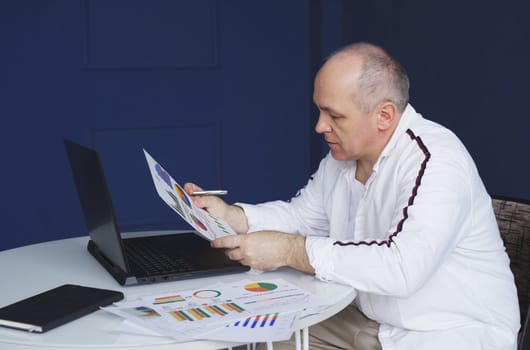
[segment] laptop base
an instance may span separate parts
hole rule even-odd
[[[237,262],[227,261],[224,250],[211,248],[210,243],[193,232],[180,233],[122,239],[126,251],[126,255],[130,269],[129,273],[125,272],[118,266],[114,264],[106,257],[92,240],[88,241],[87,249],[98,261],[116,280],[120,284],[126,286],[172,281],[243,272],[250,270]],[[127,245],[133,241],[136,245],[158,247],[167,256],[176,260],[186,259],[186,264],[193,267],[181,271],[167,272],[151,274],[136,264],[127,253]]]

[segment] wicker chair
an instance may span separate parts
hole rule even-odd
[[[515,278],[517,288],[521,317],[522,327],[519,335],[518,350],[525,350],[530,349],[530,330],[526,330],[530,327],[528,319],[529,315],[530,285],[530,201],[514,198],[494,196],[492,202],[498,225],[508,254],[510,258],[510,266]]]

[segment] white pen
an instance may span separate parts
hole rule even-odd
[[[225,195],[229,192],[226,190],[204,190],[202,191],[196,191],[192,192],[192,195]]]

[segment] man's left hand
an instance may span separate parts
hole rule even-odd
[[[217,248],[226,248],[226,255],[232,260],[238,261],[242,264],[260,270],[272,270],[284,266],[288,266],[304,272],[314,274],[314,270],[309,263],[305,248],[305,237],[301,235],[291,234],[275,231],[259,231],[254,233],[228,236],[219,238],[211,242],[212,247]]]

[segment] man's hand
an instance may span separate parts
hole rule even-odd
[[[217,248],[227,248],[226,255],[232,260],[238,261],[242,264],[260,270],[272,270],[280,267],[287,266],[310,274],[314,274],[314,269],[309,263],[305,247],[305,237],[301,235],[289,234],[276,231],[260,231],[249,234],[221,237],[211,242],[212,247]]]
[[[215,217],[226,221],[232,228],[238,234],[246,233],[248,230],[248,225],[246,216],[242,208],[238,206],[228,204],[217,196],[209,195],[197,195],[199,196],[192,195],[192,192],[197,191],[202,191],[202,188],[192,183],[186,183],[183,187],[192,200],[194,205],[205,210]]]

